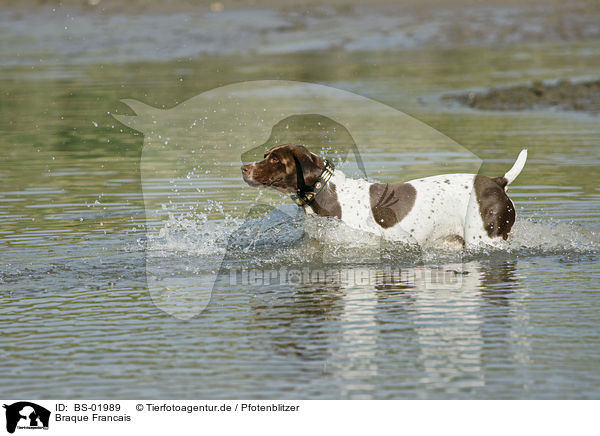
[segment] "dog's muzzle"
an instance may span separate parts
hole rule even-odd
[[[253,171],[254,167],[253,164],[247,164],[241,166],[241,170],[244,181],[248,184],[252,186],[259,186],[260,184],[253,180]]]

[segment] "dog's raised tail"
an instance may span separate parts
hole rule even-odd
[[[516,161],[512,167],[503,177],[506,182],[505,188],[515,180],[524,168],[527,158],[527,149],[525,149],[520,152]]]

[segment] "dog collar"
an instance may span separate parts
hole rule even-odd
[[[292,199],[300,206],[310,206],[316,197],[325,187],[333,175],[335,167],[329,160],[325,160],[325,165],[315,183],[311,186],[305,186],[304,189],[298,189],[296,194],[291,195]]]

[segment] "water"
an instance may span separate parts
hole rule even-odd
[[[56,61],[32,70],[28,64],[10,63],[1,70],[0,165],[0,364],[2,375],[0,397],[29,398],[397,398],[598,398],[600,393],[600,272],[600,190],[600,124],[594,115],[547,112],[478,112],[440,101],[439,95],[518,80],[589,76],[597,70],[600,60],[596,45],[552,43],[487,50],[477,46],[389,51],[340,51],[334,62],[327,52],[311,51],[280,55],[232,56],[228,54],[166,62],[156,60],[96,64],[94,58],[79,66]],[[371,97],[407,112],[465,146],[483,160],[482,173],[497,176],[509,168],[521,147],[528,147],[530,160],[510,191],[519,215],[512,239],[502,249],[458,252],[433,251],[382,243],[367,235],[358,235],[332,221],[299,217],[288,199],[246,187],[236,175],[241,156],[237,150],[221,155],[211,174],[200,180],[202,191],[186,216],[176,212],[158,222],[147,222],[140,172],[143,135],[117,122],[110,114],[133,114],[119,99],[132,98],[167,109],[219,85],[266,77],[322,83]],[[191,267],[185,286],[196,288],[212,273],[204,265],[216,256],[224,257],[207,309],[186,321],[159,310],[149,291],[145,269],[150,255],[169,271]],[[374,145],[361,155],[369,176],[384,181],[400,181],[443,165],[461,165],[462,156],[401,152],[388,143]],[[242,275],[253,270],[282,271],[299,273],[285,283]],[[152,180],[158,193],[171,189],[169,180]]]

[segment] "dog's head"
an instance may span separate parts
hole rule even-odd
[[[294,194],[300,188],[314,184],[317,180],[325,165],[324,160],[301,145],[284,144],[270,149],[264,156],[263,160],[241,166],[243,178],[250,186],[266,186],[287,194]]]

